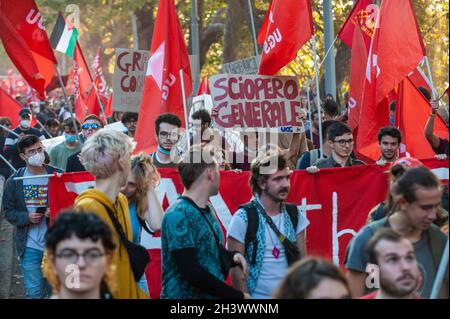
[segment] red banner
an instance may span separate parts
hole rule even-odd
[[[307,255],[319,255],[331,260],[337,264],[343,265],[346,249],[350,240],[366,223],[369,210],[386,198],[388,182],[387,166],[366,165],[356,167],[325,169],[321,169],[319,173],[312,175],[303,170],[295,171],[291,178],[291,191],[287,201],[297,203],[310,221],[310,225],[306,229]],[[251,191],[248,184],[250,172],[221,171],[219,194],[210,198],[212,204],[222,225],[225,234],[229,221],[240,205],[251,199]],[[66,207],[72,205],[76,194],[92,185],[93,178],[88,173],[68,173],[50,178],[49,196],[51,211],[59,211],[58,207]],[[161,287],[161,275],[160,256],[161,242],[158,234],[152,236],[142,231],[141,244],[148,249],[151,259],[146,275],[152,298],[159,298]],[[173,169],[159,169],[162,178],[157,189],[158,198],[163,204],[165,210],[183,191],[183,187],[177,171]],[[442,182],[448,185],[449,161],[440,161],[433,159],[421,161],[440,178]],[[67,195],[68,190],[73,193]]]

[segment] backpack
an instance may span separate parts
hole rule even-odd
[[[253,202],[249,202],[238,207],[241,209],[244,209],[248,220],[248,224],[246,232],[245,241],[245,249],[247,253],[251,243],[253,245],[253,252],[251,260],[251,264],[256,264],[257,244],[257,240],[256,235],[258,230],[259,222],[259,215],[255,207],[252,203]],[[298,221],[298,212],[297,205],[293,203],[285,203],[287,212],[289,216],[295,230],[297,229]]]

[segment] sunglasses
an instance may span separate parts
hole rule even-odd
[[[82,125],[82,129],[85,130],[89,130],[87,129],[91,128],[95,130],[99,129],[100,126],[96,123],[88,124],[90,123],[86,123]]]

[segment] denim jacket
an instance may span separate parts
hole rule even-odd
[[[3,199],[2,201],[5,217],[12,225],[16,226],[16,244],[17,256],[20,257],[24,254],[27,238],[28,228],[30,221],[28,217],[28,211],[25,203],[23,191],[23,180],[14,180],[15,177],[23,177],[26,168],[24,167],[17,170],[13,175],[9,177],[5,185]],[[44,165],[48,174],[51,174],[55,172],[61,173],[62,170],[48,165]]]

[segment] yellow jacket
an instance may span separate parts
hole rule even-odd
[[[125,299],[147,299],[148,297],[144,291],[140,289],[134,278],[127,251],[124,245],[120,242],[118,234],[104,206],[110,207],[113,211],[117,213],[116,217],[123,228],[125,234],[130,241],[132,241],[132,230],[128,206],[128,202],[126,198],[123,194],[119,194],[115,204],[102,192],[97,189],[88,189],[80,194],[76,199],[74,207],[76,211],[95,212],[99,217],[103,219],[110,228],[113,236],[113,240],[117,247],[114,252],[112,262],[116,269],[115,276],[116,289],[113,293],[114,298]]]

